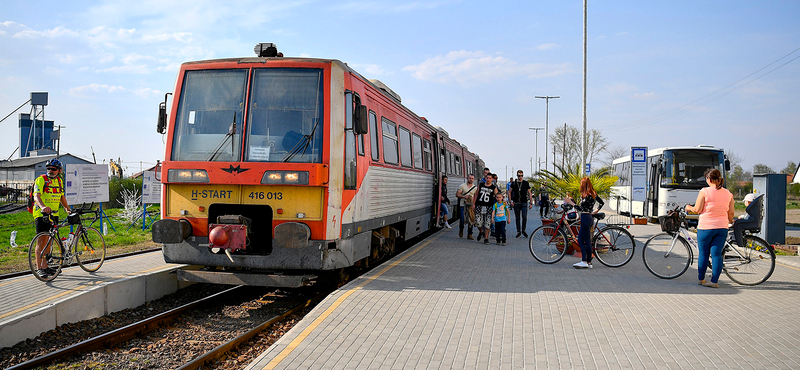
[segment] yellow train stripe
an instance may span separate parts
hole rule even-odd
[[[289,345],[267,364],[263,369],[268,370],[272,370],[284,359],[293,352],[295,348],[299,346],[306,337],[313,331],[351,295],[379,277],[386,272],[397,265],[404,260],[417,252],[441,236],[445,231],[443,231],[428,241],[422,244],[404,256],[391,263],[391,264],[353,288],[347,291],[340,297],[292,341]]]

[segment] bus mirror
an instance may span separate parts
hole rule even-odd
[[[726,158],[724,161],[724,166],[726,173],[728,170],[729,172],[731,168],[729,159]]]
[[[162,103],[159,103],[159,107],[157,127],[157,132],[163,135],[166,131],[167,116],[166,111],[166,106],[164,102],[160,102]]]
[[[354,128],[354,134],[359,135],[368,133],[368,113],[367,109],[365,105],[356,105],[356,113],[354,119],[353,130]]]

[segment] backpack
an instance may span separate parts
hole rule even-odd
[[[34,206],[34,202],[33,193],[35,186],[35,180],[33,186],[31,186],[29,193],[27,197],[27,209],[29,213],[33,213]],[[50,187],[51,180],[48,178],[46,174],[40,175],[45,178],[44,188],[43,191],[47,191],[45,190]]]

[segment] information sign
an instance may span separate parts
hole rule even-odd
[[[637,202],[644,202],[646,199],[647,173],[647,147],[631,147],[631,200]]]
[[[70,205],[79,205],[83,203],[94,203],[109,202],[108,164],[66,164],[65,169],[66,179],[66,196],[67,200]]]
[[[161,199],[162,185],[160,181],[156,178],[156,171],[144,171],[143,176],[142,203],[145,204],[161,204]]]

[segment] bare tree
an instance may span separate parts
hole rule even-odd
[[[753,174],[771,174],[776,172],[770,167],[764,164],[759,163],[754,166],[753,170]]]
[[[727,157],[730,163],[731,168],[735,167],[736,165],[740,165],[744,160],[745,159],[736,153],[730,150],[726,150],[725,154]]]
[[[604,158],[601,163],[605,166],[611,166],[613,161],[616,159],[630,155],[629,148],[622,145],[616,145],[606,149]]]
[[[607,139],[603,136],[601,130],[591,129],[587,134],[587,146],[588,163],[592,163],[595,155],[598,155],[608,150],[610,144]]]

